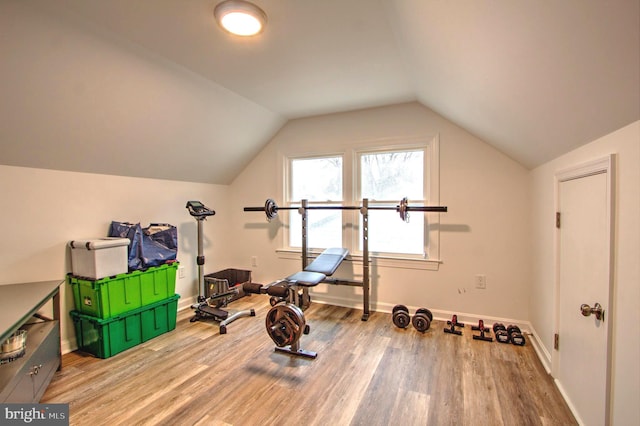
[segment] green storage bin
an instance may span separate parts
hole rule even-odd
[[[107,319],[102,319],[83,314],[77,311],[70,311],[74,324],[78,349],[100,358],[108,358],[169,331],[174,330],[176,326],[177,314],[177,301],[180,296],[176,294],[172,297],[118,316]]]
[[[175,294],[175,287],[176,273],[179,263],[175,262],[155,267],[142,271],[135,271],[97,280],[93,280],[68,274],[67,281],[72,286],[76,311],[80,313],[103,319],[107,319],[168,298]]]

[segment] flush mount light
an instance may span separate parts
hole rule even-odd
[[[247,1],[241,0],[227,0],[218,4],[214,10],[214,15],[219,25],[227,31],[235,35],[242,36],[252,36],[261,32],[266,24],[267,18],[266,13],[256,5]]]

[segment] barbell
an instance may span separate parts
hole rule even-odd
[[[401,220],[409,223],[409,212],[413,211],[428,212],[447,212],[447,206],[413,206],[409,205],[408,198],[404,197],[396,207],[386,206],[372,206],[366,207],[370,210],[394,210],[399,213]],[[244,212],[252,212],[263,211],[268,221],[270,221],[276,217],[279,210],[300,210],[304,207],[279,207],[273,199],[270,198],[265,201],[264,207],[244,207]],[[308,206],[303,209],[310,210],[361,210],[365,207],[357,206]]]

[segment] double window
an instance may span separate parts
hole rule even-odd
[[[437,214],[412,212],[408,223],[401,220],[396,208],[402,198],[407,196],[410,205],[437,205],[437,153],[437,138],[416,145],[366,148],[338,154],[318,155],[311,157],[286,157],[285,199],[287,206],[298,207],[303,199],[308,200],[309,206],[321,207],[340,206],[361,206],[363,198],[368,198],[370,207],[375,207],[369,210],[369,249],[374,257],[429,260],[437,260],[438,252],[436,233]],[[308,248],[320,250],[329,247],[346,247],[355,255],[362,252],[361,215],[359,210],[310,209],[308,213]],[[287,244],[292,250],[301,247],[301,216],[294,210],[290,210]],[[382,206],[386,209],[374,209]]]

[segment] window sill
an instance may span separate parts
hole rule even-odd
[[[380,267],[422,270],[439,271],[439,265],[443,263],[441,260],[408,258],[384,256],[374,255],[370,255],[370,260],[372,265]],[[300,261],[301,255],[301,250],[280,248],[275,251],[280,259],[294,260]],[[362,264],[363,260],[361,254],[350,254],[345,261],[350,261],[356,264]],[[309,254],[309,259],[315,259],[320,253],[320,251],[311,251]]]

